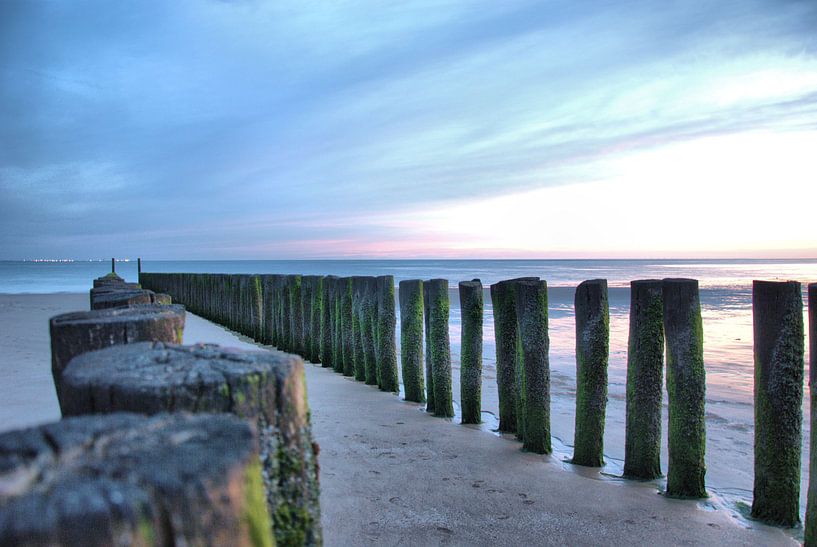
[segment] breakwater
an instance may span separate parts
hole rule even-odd
[[[312,438],[302,358],[288,353],[233,350],[211,344],[181,345],[186,311],[167,296],[125,281],[113,272],[94,281],[90,294],[92,310],[61,314],[50,319],[53,378],[63,419],[53,424],[0,434],[0,544],[29,545],[197,544],[266,545],[321,545],[317,445]],[[235,316],[243,326],[260,325],[261,309],[251,310],[251,299],[241,301],[241,313]],[[245,294],[255,289],[244,278],[235,280]]]
[[[682,498],[705,498],[705,468],[706,437],[704,429],[705,381],[700,300],[697,281],[688,279],[634,281],[631,286],[630,335],[628,352],[627,423],[624,477],[647,479],[661,476],[660,449],[663,385],[666,378],[670,417],[667,495]],[[491,286],[496,345],[500,430],[515,433],[525,449],[540,453],[550,453],[550,387],[547,285],[536,277],[502,281]],[[369,321],[357,321],[360,339],[373,338],[375,366],[366,357],[366,343],[356,341],[354,315],[345,321],[353,326],[344,337],[343,295],[348,293],[341,279],[326,275],[323,279],[322,301],[310,300],[311,314],[320,306],[321,330],[308,335],[324,340],[319,362],[341,372],[379,386],[386,391],[398,391],[384,383],[380,354],[390,373],[394,373],[394,309],[382,309],[377,296],[377,282],[351,283],[351,310],[369,309]],[[420,400],[418,364],[424,361],[426,410],[442,417],[451,417],[451,359],[448,326],[449,290],[445,279],[409,280],[401,282],[401,307],[407,311],[400,321],[409,328],[401,343],[404,383],[411,400]],[[577,292],[576,306],[583,318],[576,331],[577,379],[575,464],[601,465],[607,357],[606,286],[597,283]],[[769,474],[755,472],[754,517],[765,522],[791,527],[799,521],[800,450],[789,443],[785,463],[777,462],[788,485],[771,503],[763,493]],[[218,274],[148,274],[141,275],[146,287],[168,293],[182,301],[190,294],[190,309],[216,321],[208,314],[209,298],[239,302],[241,293],[208,295],[205,289]],[[271,310],[260,319],[263,335],[275,339],[276,318],[283,314],[289,318],[288,328],[281,328],[282,344],[293,344],[293,306],[306,309],[290,291],[285,299],[253,302],[251,306]],[[784,408],[798,407],[797,392],[776,391],[759,395]],[[764,334],[764,317],[783,312],[755,309],[755,340]],[[802,398],[803,348],[801,335],[800,346],[787,347],[797,371],[798,355]],[[755,427],[776,430],[772,415],[758,411]],[[795,410],[787,415],[788,430],[799,435],[802,418]],[[789,370],[793,364],[776,362],[767,366],[758,358],[755,369]],[[477,327],[472,316],[461,321],[464,340]],[[462,401],[475,401],[469,382],[461,382]],[[257,275],[252,283],[263,285],[276,275]],[[798,305],[790,303],[786,317],[796,318]],[[250,337],[259,324],[237,329]],[[423,329],[419,329],[419,295],[422,295]],[[755,298],[762,298],[763,285],[754,285]],[[798,377],[784,374],[785,382],[796,384]],[[765,512],[768,504],[785,507]],[[755,453],[762,470],[763,454]],[[344,340],[353,348],[343,353]],[[802,333],[802,305],[800,301],[800,328]],[[796,339],[796,324],[790,341]],[[416,340],[424,335],[424,345]]]

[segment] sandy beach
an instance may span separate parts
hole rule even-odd
[[[416,405],[307,363],[307,383],[315,436],[320,445],[323,526],[327,545],[469,544],[698,544],[748,545],[795,544],[783,531],[744,520],[714,499],[704,502],[670,500],[656,493],[655,484],[623,481],[563,463],[560,453],[549,458],[521,452],[518,442],[492,434],[487,427],[466,427],[447,420],[431,418]],[[88,308],[88,294],[0,295],[0,427],[3,431],[60,419],[51,377],[48,318],[60,313]],[[260,349],[255,343],[188,313],[184,342],[211,342],[237,347]]]

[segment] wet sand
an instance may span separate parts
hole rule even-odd
[[[467,427],[429,416],[417,406],[314,365],[306,364],[308,391],[316,439],[321,444],[321,498],[326,545],[469,544],[672,544],[767,545],[796,543],[780,530],[745,521],[717,504],[672,500],[657,494],[654,484],[616,480],[563,463],[560,456],[546,457],[520,452],[518,442],[495,435],[485,428]],[[7,430],[55,420],[60,417],[51,377],[47,318],[60,313],[88,308],[88,294],[57,294],[49,295],[0,295],[0,416],[0,429]],[[203,341],[256,349],[255,343],[188,313],[185,343]]]

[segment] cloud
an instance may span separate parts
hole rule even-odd
[[[702,139],[762,130],[770,133],[817,131],[817,9],[813,1],[761,2],[597,2],[421,2],[390,4],[351,1],[325,4],[236,2],[145,3],[135,7],[103,2],[0,4],[0,258],[123,253],[151,253],[158,258],[259,257],[412,252],[435,242],[377,220],[419,210],[436,210],[475,200],[587,183],[622,184],[604,171],[614,160]]]

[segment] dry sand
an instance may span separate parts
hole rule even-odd
[[[520,452],[519,443],[476,428],[429,416],[417,405],[307,363],[307,384],[316,440],[320,443],[323,526],[327,545],[435,545],[645,544],[768,545],[796,543],[780,530],[745,521],[715,504],[668,499],[656,493],[654,485],[602,478],[597,472],[569,466],[558,459]],[[51,295],[0,295],[0,430],[29,426],[59,419],[59,411],[51,379],[48,318],[59,313],[88,308],[87,294],[55,294]],[[184,342],[213,342],[236,347],[259,348],[253,342],[188,313]]]

